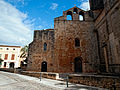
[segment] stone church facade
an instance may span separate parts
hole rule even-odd
[[[118,0],[89,0],[90,2],[90,6],[91,10],[87,11],[82,10],[77,7],[76,6],[70,9],[63,12],[63,16],[58,17],[54,19],[54,29],[39,30],[35,30],[34,33],[34,37],[33,41],[29,45],[28,64],[27,69],[33,71],[51,72],[68,73],[92,73],[99,72],[116,73],[120,73],[120,1]],[[68,19],[68,16],[71,16],[71,20]]]

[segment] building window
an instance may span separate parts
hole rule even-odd
[[[4,67],[6,67],[7,63],[5,61],[4,63]]]
[[[8,50],[9,50],[9,48],[5,49]]]
[[[80,46],[80,40],[77,38],[75,38],[75,46],[78,47]]]
[[[47,45],[48,44],[44,43],[44,51],[48,50],[47,49]]]
[[[8,54],[5,54],[5,58],[3,59],[7,60],[8,58]]]
[[[12,49],[15,50],[15,48]]]
[[[13,54],[12,53],[11,60],[14,60],[15,58],[15,54]]]

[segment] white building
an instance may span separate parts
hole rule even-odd
[[[20,67],[20,51],[22,47],[20,46],[10,46],[4,45],[0,45],[0,58],[3,60],[0,65],[0,68],[16,68]]]

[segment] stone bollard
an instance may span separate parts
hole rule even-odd
[[[40,73],[40,82],[42,78],[42,73]]]
[[[68,88],[69,77],[67,74],[66,83],[66,84]]]

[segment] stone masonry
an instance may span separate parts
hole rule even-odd
[[[100,64],[100,70],[101,72],[116,73],[120,73],[120,0],[104,0],[104,8],[100,14],[95,19],[95,26],[96,32],[98,39],[99,54]],[[97,11],[92,11],[95,12]]]
[[[79,59],[83,62],[80,64],[82,67],[82,71],[80,72],[92,72],[96,71],[94,66],[96,66],[93,64],[98,63],[97,50],[96,45],[97,47],[96,40],[96,36],[94,32],[94,25],[92,17],[90,17],[89,13],[82,10],[76,7],[74,7],[68,10],[63,12],[63,16],[57,18],[56,17],[54,21],[55,39],[55,58],[57,67],[56,68],[58,72],[74,72],[75,66],[75,58],[81,58]],[[69,12],[71,12],[73,14],[71,15],[73,20],[71,21],[66,19],[68,11]],[[80,40],[80,46],[75,47],[75,40],[76,38]],[[84,14],[84,20],[82,21],[79,20],[79,14],[82,13]],[[76,12],[77,13],[74,13],[75,9],[77,9]]]
[[[50,72],[67,73],[101,73],[120,73],[120,1],[118,0],[90,0],[90,6],[91,10],[88,11],[84,11],[75,6],[75,7],[72,8],[63,12],[63,15],[54,19],[54,29],[40,30],[35,30],[34,33],[34,37],[33,42],[29,44],[29,45],[28,65],[27,70],[34,71]],[[67,16],[71,16],[71,20],[68,20]],[[81,18],[82,15],[82,20]]]
[[[53,62],[54,58],[54,33],[53,29],[48,29],[46,30],[40,30],[42,31],[36,30],[34,33],[34,38],[33,42],[29,45],[29,57],[28,68],[30,68],[30,70],[37,71],[41,71],[42,68],[41,67],[42,62],[48,62],[47,66],[47,68],[48,66],[47,71],[51,71],[52,72],[54,68],[53,66],[54,60]],[[44,51],[44,44],[48,45],[47,46],[47,51]]]

